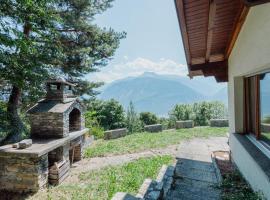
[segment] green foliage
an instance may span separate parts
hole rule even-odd
[[[104,129],[101,127],[100,126],[98,121],[95,116],[96,113],[93,111],[87,111],[85,114],[85,126],[90,129],[90,134],[95,136],[95,138],[99,139],[104,137]]]
[[[269,124],[270,124],[270,116],[268,115],[269,116],[264,116],[262,120],[262,123]]]
[[[171,113],[172,116],[177,120],[187,120],[192,119],[193,112],[192,107],[192,105],[188,104],[176,104]]]
[[[158,118],[154,113],[148,112],[141,112],[140,115],[140,120],[145,124],[143,125],[148,125],[157,124],[158,122]]]
[[[200,103],[195,103],[193,104],[193,108],[194,118],[193,118],[195,125],[205,126],[209,124],[209,120],[211,119],[211,103],[206,102],[202,102]]]
[[[260,194],[254,192],[250,186],[247,183],[242,176],[238,171],[235,171],[235,172],[227,174],[223,177],[223,179],[221,187],[223,192],[222,193],[222,200],[233,200],[231,199],[240,200],[261,200],[263,199]]]
[[[115,129],[125,127],[125,115],[123,107],[120,103],[112,99],[107,101],[97,100],[90,100],[87,104],[87,110],[92,113],[92,118],[95,118],[100,126],[105,130]]]
[[[131,101],[127,110],[126,121],[126,126],[128,130],[129,133],[140,132],[143,130],[143,126],[142,123],[139,118],[135,110],[134,106],[132,102]]]
[[[52,199],[63,199],[84,200],[88,199],[95,200],[108,200],[112,198],[115,193],[120,191],[129,193],[135,195],[143,182],[146,178],[150,178],[155,179],[162,165],[171,165],[173,162],[173,157],[165,155],[167,156],[157,156],[149,158],[141,158],[135,161],[127,163],[122,165],[114,166],[110,166],[99,170],[95,170],[80,174],[77,182],[73,183],[63,184],[59,186],[51,188],[48,192],[50,194],[44,193],[40,193],[36,195],[31,199],[40,200],[47,199],[48,195]]]
[[[226,128],[199,127],[194,127],[196,128],[188,129],[172,130],[160,132],[154,134],[145,132],[143,133],[137,133],[129,135],[125,137],[112,140],[99,140],[95,141],[90,147],[85,150],[85,156],[89,158],[90,157],[104,156],[113,155],[119,155],[127,153],[131,153],[154,149],[159,148],[163,148],[172,145],[178,144],[183,140],[201,137],[220,136],[226,136],[228,129]]]
[[[193,120],[196,126],[205,126],[209,125],[210,118],[211,119],[222,119],[227,117],[227,110],[224,104],[220,102],[216,101],[212,102],[204,102],[206,101],[198,103],[190,104],[177,104],[169,114],[170,116],[170,122],[171,124],[175,123],[176,120]]]
[[[7,106],[5,102],[1,101],[0,102],[0,138],[4,138],[7,134],[8,130],[7,112]]]
[[[77,95],[84,93],[91,96],[95,95],[93,88],[97,87],[100,83],[92,83],[82,80],[85,74],[96,71],[101,67],[105,66],[112,57],[115,51],[118,47],[121,39],[125,37],[126,33],[118,33],[111,29],[100,28],[95,24],[94,19],[95,15],[100,14],[112,6],[112,0],[103,0],[101,1],[93,0],[0,0],[0,80],[1,86],[0,90],[3,90],[2,84],[4,83],[13,98],[9,102],[9,108],[13,107],[13,111],[8,113],[8,119],[10,126],[13,130],[8,136],[17,135],[19,136],[23,126],[20,120],[18,113],[20,106],[18,98],[26,108],[43,95],[44,95],[44,84],[45,80],[59,76],[65,77],[72,81],[77,83],[81,87],[76,90]]]

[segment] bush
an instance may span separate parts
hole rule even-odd
[[[95,136],[95,138],[100,139],[104,137],[104,129],[101,127],[100,126],[96,118],[95,117],[96,112],[92,111],[87,111],[85,114],[85,126],[90,129],[90,134]]]
[[[126,122],[127,128],[129,133],[142,132],[143,128],[143,125],[138,116],[135,110],[134,106],[132,102],[131,101],[127,110]]]
[[[105,130],[107,130],[121,128],[125,127],[125,115],[123,107],[120,103],[112,99],[107,101],[97,100],[93,100],[89,102],[88,103],[87,107],[87,111],[92,112],[92,117],[96,119],[99,125],[100,126]]]
[[[98,126],[95,126],[91,128],[90,133],[91,134],[96,137],[94,138],[96,139],[103,139],[104,137],[104,132],[103,128],[102,128]]]
[[[143,123],[144,125],[148,125],[157,124],[158,122],[158,118],[154,113],[148,112],[141,112],[140,115],[140,119]]]

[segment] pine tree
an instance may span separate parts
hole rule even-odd
[[[31,100],[39,98],[44,92],[43,84],[46,79],[56,76],[61,76],[83,85],[77,91],[77,93],[84,93],[93,94],[92,89],[94,85],[81,79],[83,75],[90,72],[97,71],[99,67],[105,66],[111,58],[118,47],[120,39],[125,38],[125,33],[117,33],[111,29],[107,30],[99,27],[93,23],[95,15],[103,12],[111,6],[112,0],[0,0],[0,83],[5,82],[10,87],[10,93],[7,107],[9,126],[10,130],[5,142],[14,142],[20,140],[25,129],[19,115],[20,101],[26,99]]]
[[[127,128],[129,133],[140,132],[142,131],[142,125],[143,127],[141,120],[140,122],[139,117],[135,110],[132,100],[129,104],[129,106],[127,110],[126,122]]]

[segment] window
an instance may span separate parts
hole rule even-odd
[[[256,75],[251,77],[245,78],[245,124],[246,132],[254,134],[258,140],[262,140],[270,145],[270,73],[262,73],[264,74]]]
[[[260,137],[263,141],[264,140],[270,144],[270,73],[260,74],[260,118],[261,120]]]

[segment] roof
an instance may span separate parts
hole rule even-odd
[[[63,113],[71,107],[75,102],[80,103],[78,99],[76,98],[69,98],[64,102],[63,102],[52,100],[42,100],[40,101],[27,111],[28,114],[43,113],[47,112],[52,113]]]
[[[65,80],[64,78],[60,77],[59,78],[48,80],[47,83],[61,83],[66,85],[75,86],[76,86],[76,85]]]
[[[269,0],[189,0],[175,0],[175,3],[185,51],[190,77],[202,75],[207,76],[214,76],[218,82],[224,82],[228,81],[228,59],[238,35],[244,22],[249,10],[249,6],[257,5],[262,3],[269,2]]]

